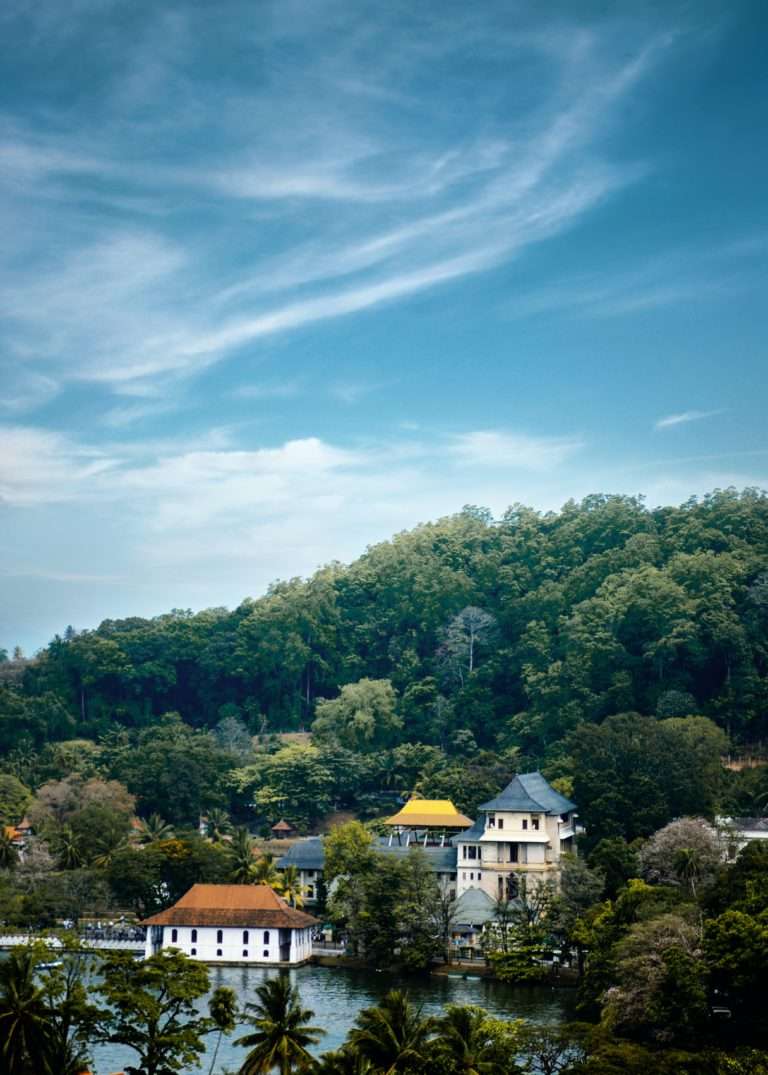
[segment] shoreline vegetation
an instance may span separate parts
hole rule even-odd
[[[638,498],[597,496],[546,515],[516,505],[498,520],[476,507],[378,544],[350,566],[330,565],[308,579],[283,582],[237,609],[105,621],[93,632],[68,629],[35,657],[0,653],[0,919],[3,929],[38,930],[143,920],[173,905],[195,884],[269,884],[296,908],[311,899],[311,909],[364,965],[420,973],[452,950],[452,900],[417,848],[389,858],[375,850],[382,825],[410,796],[449,800],[469,819],[518,773],[538,769],[557,791],[579,805],[578,856],[564,856],[557,886],[522,879],[514,898],[498,901],[477,942],[495,976],[506,983],[541,982],[555,954],[577,974],[579,1031],[547,1070],[598,1075],[646,1070],[731,1075],[761,1072],[768,965],[768,840],[762,839],[768,796],[768,496],[755,490],[725,490],[675,508],[650,510]],[[16,1053],[1,1055],[0,1075],[80,1075],[69,1065],[94,1039],[94,1010],[109,1007],[110,1032],[130,1036],[143,1017],[130,1006],[142,995],[150,1009],[167,967],[110,954],[111,995],[90,996],[66,952],[61,967],[41,970],[42,955],[18,950],[0,964],[0,1028],[25,1025]],[[280,821],[297,835],[323,833],[325,866],[310,895],[295,869],[279,870],[272,828]],[[177,1048],[196,1050],[183,1007],[208,974],[177,953],[166,986],[179,993]],[[370,1056],[346,1053],[327,1071],[379,1072]],[[53,1026],[57,1060],[35,1053],[42,1026]],[[464,1013],[466,1033],[497,1034],[482,1016]],[[746,842],[725,818],[749,820],[757,838]],[[479,1075],[506,1071],[491,1054]],[[726,767],[731,756],[750,756],[750,766]],[[391,1072],[430,1071],[401,1062]]]

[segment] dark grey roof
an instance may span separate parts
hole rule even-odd
[[[375,847],[377,852],[403,859],[417,849],[424,855],[429,866],[434,872],[456,872],[457,854],[455,848],[450,846],[440,847],[423,847],[413,844],[409,847],[395,843],[390,846],[387,837],[382,837]]]
[[[276,863],[277,867],[283,869],[289,866],[294,866],[299,869],[324,869],[324,849],[322,839],[318,837],[309,837],[294,844]]]
[[[557,814],[566,813],[576,809],[577,805],[555,790],[537,770],[536,772],[520,775],[519,780],[532,798],[546,808],[546,813]]]
[[[455,903],[450,921],[455,925],[468,925],[475,926],[482,925],[494,918],[496,903],[485,891],[472,887],[465,891]]]
[[[508,786],[495,798],[480,805],[479,809],[485,811],[508,811],[532,813],[561,814],[575,809],[575,805],[552,788],[539,772],[516,775]]]
[[[483,834],[485,822],[482,816],[476,820],[471,828],[460,833],[451,838],[451,842],[454,846],[460,843],[468,843],[477,842]]]

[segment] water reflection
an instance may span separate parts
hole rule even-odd
[[[300,987],[303,1005],[315,1011],[314,1023],[325,1028],[326,1034],[314,1051],[323,1052],[340,1046],[360,1009],[376,1003],[391,987],[406,988],[414,1003],[421,1006],[425,1014],[438,1014],[445,1004],[478,1004],[495,1015],[506,1018],[526,1018],[539,1023],[557,1022],[572,1017],[573,996],[571,990],[544,988],[514,988],[478,977],[434,976],[404,979],[378,972],[308,966],[290,971],[291,980]],[[253,967],[218,967],[211,970],[212,988],[225,984],[236,991],[240,1005],[254,998],[255,989],[267,978],[276,975],[279,971]],[[95,1071],[99,1075],[122,1070],[124,1066],[135,1061],[135,1054],[120,1046],[102,1046],[94,1051]],[[231,1041],[247,1031],[240,1027],[231,1037],[222,1041],[217,1062],[217,1070],[237,1071],[245,1056],[245,1050],[235,1047]],[[191,1075],[201,1069],[188,1069]]]

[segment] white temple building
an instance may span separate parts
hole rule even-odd
[[[208,963],[241,964],[297,965],[309,960],[312,950],[312,931],[319,924],[317,919],[290,906],[267,885],[235,885],[195,884],[175,905],[143,921],[147,929],[145,959],[164,949],[175,948],[192,958]]]

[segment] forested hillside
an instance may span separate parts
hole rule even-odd
[[[309,579],[275,583],[264,597],[244,600],[236,610],[210,609],[197,614],[176,610],[153,619],[105,620],[96,631],[67,630],[34,659],[0,663],[0,751],[4,766],[32,785],[67,768],[39,760],[52,743],[86,739],[100,744],[102,772],[124,781],[141,800],[141,781],[158,788],[158,776],[136,771],[138,748],[155,755],[161,741],[184,756],[199,749],[202,768],[215,762],[202,730],[217,730],[219,745],[227,736],[315,729],[315,743],[366,761],[356,792],[420,785],[443,791],[440,765],[466,765],[486,751],[481,784],[502,780],[519,762],[543,767],[554,776],[573,775],[573,730],[627,712],[658,719],[709,716],[736,745],[757,743],[768,737],[768,497],[760,492],[727,490],[672,508],[648,509],[639,498],[597,495],[546,515],[516,504],[498,521],[473,506],[372,547],[350,566],[329,564]],[[262,773],[290,750],[299,762],[310,747],[294,745],[276,753],[274,744],[250,786],[274,786]],[[320,779],[315,792],[324,805],[344,805],[353,795]],[[255,766],[241,750],[240,787],[246,789]],[[354,785],[355,766],[348,758],[340,767]],[[224,742],[230,769],[238,750]],[[178,713],[183,724],[169,724],[168,713]],[[291,808],[282,792],[275,801]],[[371,774],[377,764],[390,771]]]

